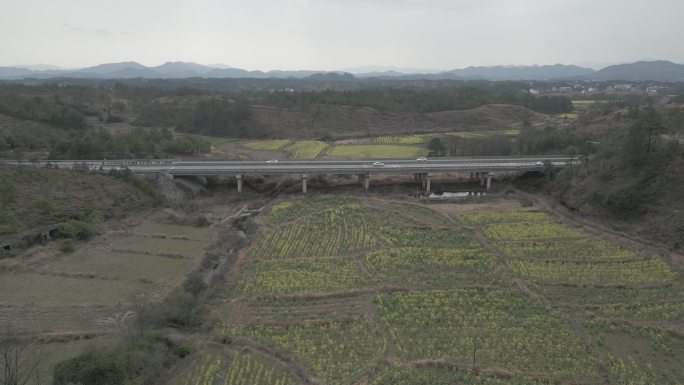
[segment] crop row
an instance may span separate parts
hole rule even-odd
[[[256,260],[250,268],[248,274],[244,274],[240,286],[242,292],[250,294],[282,294],[300,292],[318,292],[347,289],[361,286],[365,284],[367,280],[360,273],[354,263],[350,260],[335,258],[307,258],[301,259],[295,258],[279,259]]]
[[[547,260],[558,259],[583,260],[594,260],[598,261],[613,260],[622,260],[636,257],[634,252],[624,248],[614,243],[601,240],[589,239],[580,239],[582,240],[562,241],[535,241],[503,242],[497,243],[496,247],[509,257],[518,259],[523,258],[535,258]]]
[[[677,336],[667,332],[644,327],[637,327],[621,322],[615,322],[602,318],[593,318],[583,323],[584,328],[589,332],[598,352],[604,352],[603,362],[612,378],[612,384],[661,385],[678,385],[684,383],[684,367],[681,363],[684,356],[684,347],[681,336]]]
[[[684,322],[684,302],[678,302],[676,303],[660,303],[637,305],[629,305],[605,306],[598,309],[597,312],[605,317],[636,320],[665,322],[674,321]]]
[[[384,294],[377,297],[375,302],[379,309],[381,317],[398,349],[404,357],[412,360],[443,359],[465,366],[476,365],[522,371],[526,373],[548,374],[559,380],[576,380],[593,382],[597,375],[596,369],[573,333],[568,322],[559,312],[553,311],[514,291],[463,289],[454,290]]]
[[[474,248],[479,246],[479,242],[469,233],[453,228],[444,228],[434,229],[426,227],[382,227],[379,232],[381,238],[392,247],[412,247],[441,248]]]
[[[647,364],[640,366],[632,358],[621,359],[615,356],[608,354],[604,362],[607,369],[613,379],[613,383],[617,385],[634,385],[671,384],[663,373],[659,373]]]
[[[550,217],[546,213],[539,211],[484,211],[480,212],[477,212],[458,215],[456,218],[465,223],[475,225],[483,225],[495,223],[520,222],[550,221]]]
[[[331,322],[323,324],[291,325],[287,327],[258,325],[226,327],[221,333],[229,336],[249,338],[287,354],[291,354],[298,361],[311,369],[315,376],[321,378],[328,384],[342,384],[357,378],[365,371],[376,363],[385,349],[383,341],[376,329],[364,322]]]
[[[510,129],[508,130],[502,130],[480,131],[470,131],[450,132],[446,134],[449,135],[459,137],[465,139],[484,139],[493,137],[498,136],[505,136],[514,137],[519,135],[521,131],[514,129]]]
[[[180,380],[175,383],[181,385],[222,385],[223,383],[222,379],[225,373],[225,361],[215,350],[210,350],[205,353],[195,362],[193,364],[188,371],[177,378]]]
[[[485,375],[477,375],[469,372],[453,370],[446,368],[420,367],[415,369],[399,366],[391,366],[367,382],[361,385],[453,385],[457,384],[480,385],[550,385],[555,383],[552,381],[546,381],[525,379],[509,378],[489,377]]]
[[[311,322],[327,320],[341,320],[360,319],[365,312],[366,303],[362,297],[303,298],[291,297],[259,297],[247,299],[241,309],[243,314],[247,312],[251,318],[260,323],[292,323]]]
[[[434,210],[427,207],[417,205],[397,203],[390,206],[383,210],[382,219],[385,221],[380,224],[388,225],[390,224],[404,226],[432,225],[443,226],[452,226],[452,224],[446,217]]]
[[[427,135],[391,135],[389,136],[384,136],[378,137],[374,139],[374,143],[379,144],[405,144],[409,145],[414,144],[420,144],[425,143]]]
[[[534,290],[539,292],[548,299],[555,302],[563,302],[574,303],[580,305],[599,305],[640,303],[658,301],[675,301],[684,299],[684,286],[680,284],[673,284],[660,287],[651,287],[647,288],[623,286],[607,287],[554,285],[550,284],[538,285],[533,285]]]
[[[260,360],[249,354],[237,352],[234,356],[227,375],[225,377],[225,381],[222,385],[294,385],[297,383],[283,371],[272,364],[264,362],[264,360]]]
[[[361,208],[350,206],[341,206],[341,207],[324,211],[320,217],[315,217],[305,221],[287,224],[273,229],[266,235],[253,251],[252,255],[258,257],[276,258],[287,257],[313,257],[349,255],[357,251],[364,250],[371,248],[376,244],[376,239],[371,235],[369,230],[371,226]]]
[[[497,223],[488,225],[484,227],[485,234],[490,238],[494,240],[505,240],[509,241],[516,240],[562,239],[567,238],[578,238],[587,236],[580,231],[559,223],[549,222],[519,222],[515,223]]]
[[[327,146],[326,142],[318,141],[312,141],[297,141],[290,145],[285,148],[285,151],[287,151],[291,158],[298,159],[313,159],[317,157]]]
[[[369,271],[379,277],[383,282],[400,285],[409,285],[421,287],[446,287],[461,284],[500,284],[504,279],[497,267],[495,257],[491,254],[475,249],[439,249],[417,248],[400,248],[380,251],[366,255],[366,261]]]
[[[670,284],[676,279],[677,273],[673,272],[667,264],[659,258],[655,257],[649,259],[629,262],[615,263],[579,263],[564,261],[519,260],[509,264],[513,271],[525,278],[537,282],[555,284],[559,283],[580,285],[585,284],[614,285],[641,286]]]
[[[276,224],[295,221],[307,216],[315,214],[319,214],[326,210],[338,208],[345,206],[358,207],[358,200],[351,197],[326,195],[308,198],[304,200],[290,201],[277,204],[272,207],[269,218],[270,224]]]

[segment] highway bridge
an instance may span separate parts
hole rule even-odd
[[[471,173],[471,177],[479,179],[482,186],[491,187],[492,172],[544,171],[550,168],[562,168],[581,163],[579,157],[557,156],[510,156],[508,157],[476,157],[420,159],[336,160],[302,160],[240,161],[204,159],[131,159],[105,160],[70,160],[21,162],[21,164],[40,167],[69,169],[98,172],[128,169],[135,173],[142,174],[160,173],[170,177],[179,176],[231,176],[236,178],[238,191],[242,191],[244,175],[301,174],[302,191],[306,193],[308,176],[317,174],[358,175],[363,179],[364,188],[368,190],[371,174],[413,174],[415,178],[421,182],[427,193],[430,191],[431,176],[435,173],[454,172]],[[3,163],[18,165],[18,161],[4,161]]]

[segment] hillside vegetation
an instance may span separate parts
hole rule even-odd
[[[634,108],[617,123],[616,127],[578,145],[575,149],[579,154],[596,153],[586,165],[562,171],[552,183],[547,186],[547,190],[569,208],[594,219],[603,221],[619,229],[637,233],[676,249],[684,248],[684,218],[681,214],[684,210],[684,149],[676,138],[667,133],[677,133],[681,128],[677,120],[673,120],[671,114],[665,115],[650,107],[640,109]],[[583,135],[588,139],[587,131],[593,127],[588,124]]]
[[[123,216],[128,213],[153,206],[160,201],[154,190],[144,182],[131,175],[112,176],[51,169],[43,169],[31,167],[0,166],[0,232],[0,236],[14,233],[43,225],[76,220],[95,221]]]
[[[402,133],[518,129],[525,120],[533,125],[540,125],[552,118],[544,114],[569,113],[574,108],[568,97],[530,95],[521,84],[514,82],[434,83],[410,85],[362,83],[359,89],[316,88],[292,92],[275,92],[257,87],[234,90],[216,90],[204,84],[194,88],[179,88],[183,80],[177,80],[168,88],[157,88],[154,82],[131,85],[118,81],[103,87],[85,84],[40,84],[36,85],[0,84],[0,156],[13,158],[46,157],[55,159],[116,158],[189,156],[208,154],[212,144],[199,136],[258,139],[330,139]],[[313,148],[304,157],[315,157]]]

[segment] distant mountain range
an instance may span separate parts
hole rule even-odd
[[[220,64],[206,65],[189,62],[168,62],[155,67],[148,67],[135,62],[108,63],[80,69],[62,69],[48,65],[30,66],[0,67],[0,79],[17,79],[32,78],[41,79],[65,77],[72,78],[97,78],[104,79],[127,78],[190,78],[194,77],[209,78],[309,78],[316,80],[352,80],[358,78],[407,79],[500,80],[623,80],[684,81],[684,65],[674,63],[667,61],[641,61],[628,64],[612,65],[597,71],[593,69],[572,65],[557,64],[553,65],[471,67],[447,71],[408,69],[393,67],[367,66],[339,71],[310,71],[306,70],[290,71],[277,70],[271,71],[249,71]]]

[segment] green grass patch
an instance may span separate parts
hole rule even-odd
[[[264,151],[275,151],[279,150],[289,144],[291,140],[264,140],[260,141],[257,141],[244,144],[244,146],[253,150]]]

